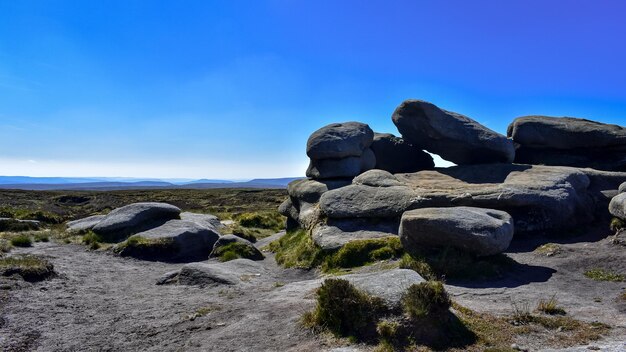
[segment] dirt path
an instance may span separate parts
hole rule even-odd
[[[303,312],[312,307],[311,294],[298,282],[315,278],[315,272],[280,269],[270,254],[263,262],[271,273],[252,288],[235,286],[199,287],[176,285],[159,286],[154,283],[164,274],[178,269],[183,265],[141,261],[88,250],[83,246],[51,243],[38,243],[33,248],[15,249],[14,253],[31,253],[48,257],[59,274],[57,278],[8,290],[1,290],[0,345],[5,351],[311,351],[329,350],[324,341],[298,327],[297,321]],[[592,345],[617,351],[624,346],[619,344],[626,335],[626,303],[617,298],[626,288],[626,283],[593,281],[582,274],[587,268],[602,267],[626,273],[626,250],[605,240],[560,245],[560,252],[550,257],[527,250],[533,245],[515,246],[511,255],[521,266],[504,280],[480,283],[448,283],[447,288],[459,303],[475,310],[510,315],[512,303],[527,304],[532,310],[539,299],[551,298],[555,292],[560,303],[570,315],[578,319],[603,322],[613,327],[607,339]],[[533,345],[531,337],[519,342],[534,351],[545,347]],[[279,235],[258,242],[260,248]]]
[[[283,350],[306,348],[313,350],[321,348],[314,338],[297,327],[296,321],[301,313],[309,308],[298,299],[276,297],[275,291],[281,290],[273,281],[260,283],[258,289],[245,291],[234,288],[202,288],[178,285],[158,286],[154,284],[163,273],[178,269],[183,265],[141,261],[117,257],[105,253],[89,251],[83,246],[50,243],[16,251],[47,256],[59,274],[57,278],[4,293],[5,299],[2,308],[2,321],[0,329],[0,346],[6,351],[248,351],[274,350],[278,345]],[[281,282],[309,279],[312,273],[288,271]],[[191,318],[198,310],[205,315]]]

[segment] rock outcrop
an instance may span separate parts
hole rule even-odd
[[[207,259],[220,235],[213,227],[202,226],[195,222],[187,220],[170,220],[162,225],[137,234],[131,237],[125,242],[118,245],[120,255],[125,256],[129,256],[145,260],[154,260],[172,262],[189,262]]]
[[[584,119],[567,117],[526,116],[515,119],[509,126],[507,134],[516,144],[516,155],[515,162],[529,164],[559,165],[579,167],[589,167],[602,170],[626,171],[626,128],[620,126],[601,123]]]
[[[505,212],[491,209],[468,207],[450,207],[446,208],[426,208],[407,211],[402,215],[399,233],[403,246],[407,252],[419,255],[420,251],[425,247],[442,247],[451,246],[479,256],[486,256],[500,253],[507,249],[513,237],[514,229],[511,216]]]
[[[459,165],[493,163],[508,163],[513,162],[515,153],[513,143],[505,137],[489,129],[468,117],[457,113],[444,110],[431,103],[420,100],[406,100],[397,107],[392,116],[393,121],[404,139],[417,147],[439,155],[443,158]]]
[[[147,202],[143,203],[134,203],[115,209],[108,214],[91,229],[104,240],[108,242],[115,242],[123,240],[134,234],[159,226],[172,219],[179,219],[181,211],[178,207],[165,203]]]
[[[362,172],[375,167],[376,163],[374,152],[369,148],[373,141],[374,133],[368,125],[357,122],[346,122],[330,124],[314,132],[309,138],[307,144],[307,154],[311,160],[305,175],[315,179],[350,178],[356,176]]]

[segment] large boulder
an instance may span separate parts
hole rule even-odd
[[[315,179],[328,179],[346,177],[346,178],[353,177],[361,173],[362,165],[361,157],[356,157],[353,156],[339,159],[312,159],[309,164],[309,166],[306,171],[306,176]]]
[[[250,241],[234,235],[223,235],[215,243],[211,252],[208,258],[221,258],[225,261],[229,259],[224,257],[226,251],[230,250],[232,254],[239,258],[243,258],[253,260],[263,260],[264,256]],[[233,248],[233,244],[237,247],[238,248]]]
[[[422,100],[406,100],[397,107],[392,116],[392,120],[397,127],[403,138],[414,146],[439,155],[443,158],[460,165],[471,164],[496,163],[509,163],[513,161],[515,153],[513,143],[505,137],[489,129],[468,117],[457,113],[444,110],[439,108],[433,104]]]
[[[371,149],[374,153],[376,162],[375,169],[385,170],[391,173],[404,173],[420,171],[434,168],[434,163],[433,159],[430,155],[419,148],[414,146],[402,139],[391,134],[379,133],[375,133]]]
[[[626,191],[626,182],[625,182],[621,184],[620,185],[618,191],[620,193],[625,193]]]
[[[614,197],[613,197],[609,204],[609,212],[614,216],[622,220],[626,220],[626,193],[621,193]]]
[[[368,125],[358,122],[347,122],[343,123],[336,123],[330,124],[319,129],[312,134],[307,141],[307,155],[312,159],[335,159],[349,157],[357,157],[361,156],[364,150],[370,146],[373,140],[374,133]]]
[[[516,155],[515,162],[530,164],[559,165],[581,167],[590,167],[603,170],[626,171],[626,128],[617,125],[605,124],[585,119],[566,117],[530,116],[526,116],[515,119],[509,126],[507,132],[516,144]]]
[[[181,211],[178,207],[166,203],[148,202],[142,203],[134,203],[115,209],[108,214],[97,224],[92,229],[96,234],[100,235],[103,240],[109,242],[115,242],[123,240],[134,234],[159,226],[172,219],[179,219]]]
[[[172,262],[188,262],[207,259],[220,235],[214,227],[206,227],[192,221],[186,220],[171,220],[158,227],[137,234],[117,246],[117,251],[123,256],[129,256],[146,260],[154,260]]]
[[[75,232],[84,232],[92,229],[101,221],[105,218],[105,215],[94,215],[88,217],[72,221],[69,221],[66,225],[68,231]]]
[[[323,193],[333,189],[343,187],[351,183],[351,179],[338,179],[320,180],[303,179],[290,182],[288,188],[289,199],[282,203],[279,207],[278,212],[287,217],[288,229],[292,229],[297,227],[310,228],[319,217],[319,208],[316,204]]]
[[[507,249],[513,237],[514,229],[511,216],[505,212],[491,209],[468,207],[451,207],[447,208],[426,208],[407,211],[402,215],[399,233],[403,246],[408,252],[419,253],[423,247],[439,247],[452,246],[479,256],[486,256],[500,253]]]

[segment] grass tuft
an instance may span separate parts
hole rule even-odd
[[[11,238],[10,241],[11,245],[15,246],[16,247],[31,247],[32,245],[32,240],[30,236],[26,234],[21,234]]]
[[[53,265],[46,260],[32,255],[25,255],[23,256],[13,256],[4,258],[0,258],[0,273],[4,276],[19,275],[25,280],[31,282],[40,281],[45,279],[54,275]]]
[[[335,253],[327,256],[324,260],[322,267],[322,271],[330,271],[334,269],[360,267],[377,261],[391,259],[400,257],[403,253],[403,248],[398,236],[384,238],[363,240],[357,240],[349,242],[342,247]]]
[[[621,282],[625,280],[624,275],[616,273],[600,268],[596,268],[588,270],[583,274],[587,277],[597,281],[602,281]]]
[[[234,220],[236,220],[238,224],[244,227],[250,228],[269,229],[274,231],[278,231],[284,228],[285,218],[280,214],[276,211],[265,211],[261,212],[248,212],[240,214],[233,216]]]
[[[451,305],[450,299],[443,285],[440,281],[426,281],[418,284],[414,284],[409,287],[402,298],[402,303],[404,311],[407,315],[413,319],[419,319],[427,317],[436,318],[447,312]]]
[[[626,222],[616,217],[613,217],[610,224],[610,228],[612,231],[616,231],[616,232],[622,229],[626,229]]]
[[[380,314],[387,310],[382,300],[378,298],[372,297],[357,289],[347,280],[330,278],[325,280],[316,293],[317,303],[314,310],[305,314],[302,321],[304,325],[313,328],[319,328],[326,329],[337,336],[346,337],[352,336],[361,339],[375,331],[375,324]]]
[[[565,315],[566,313],[563,308],[558,306],[558,302],[554,294],[550,299],[547,300],[541,299],[538,303],[536,310],[550,315]]]
[[[322,260],[324,256],[321,249],[313,242],[309,233],[305,230],[301,230],[291,231],[277,240],[269,244],[269,248],[272,252],[276,253],[275,258],[278,264],[288,268],[292,267],[309,269],[321,264]]]

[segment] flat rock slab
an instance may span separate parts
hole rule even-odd
[[[580,118],[539,116],[523,116],[515,119],[509,126],[507,130],[507,135],[512,138],[515,142],[525,146],[537,148],[566,149],[626,147],[626,128],[617,125],[605,124]]]
[[[120,244],[122,250],[120,255],[134,257],[140,259],[179,262],[188,262],[207,259],[215,244],[219,238],[219,234],[214,227],[207,227],[199,225],[198,223],[186,220],[171,220],[160,226],[140,233],[130,238],[127,242]],[[137,237],[141,238],[139,245],[129,245],[133,237]],[[141,244],[144,240],[145,244]]]
[[[82,232],[90,230],[94,227],[101,221],[105,218],[105,215],[95,215],[84,218],[68,222],[66,225],[68,231],[78,232]]]
[[[223,263],[215,262],[204,263],[200,262],[187,264],[181,268],[178,274],[178,283],[182,285],[196,285],[200,286],[229,285],[245,284],[257,278],[269,276],[269,271],[260,264],[254,261],[247,259],[237,259]]]
[[[102,237],[106,241],[114,242],[123,240],[132,235],[161,225],[169,220],[180,218],[181,211],[178,207],[165,203],[146,202],[142,203],[134,203],[115,209],[105,216],[98,224],[93,227],[93,231]]]
[[[324,193],[320,199],[319,205],[322,213],[330,218],[359,218],[363,217],[374,218],[381,218],[398,217],[407,209],[422,201],[422,198],[412,189],[404,185],[398,186],[374,187],[361,184],[354,184]]]
[[[213,227],[217,229],[224,227],[218,217],[214,215],[208,214],[204,214],[188,212],[184,212],[180,213],[180,220],[186,220],[194,222],[202,226],[207,227]]]
[[[479,256],[486,256],[500,253],[507,249],[513,237],[514,230],[512,218],[505,212],[496,210],[470,207],[450,207],[446,208],[425,208],[405,212],[402,217],[399,232],[400,238],[404,247],[408,252],[417,254],[425,247],[441,247],[452,246]]]
[[[422,100],[406,100],[397,107],[392,116],[392,120],[405,140],[417,147],[439,155],[443,158],[459,165],[488,163],[513,162],[515,153],[513,143],[504,136],[493,131],[466,116],[441,109],[433,104]]]

